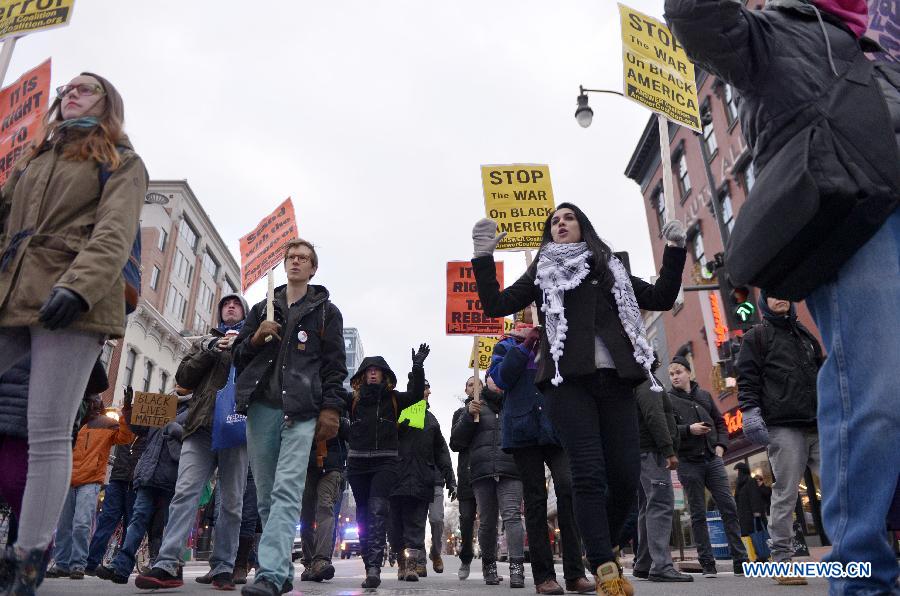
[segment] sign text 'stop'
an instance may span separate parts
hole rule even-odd
[[[498,245],[497,250],[519,250],[536,249],[540,247],[545,222],[552,212],[555,206],[548,165],[520,164],[511,165],[482,165],[481,170],[485,204],[485,213],[487,217],[496,221],[500,232],[506,232],[507,236]]]

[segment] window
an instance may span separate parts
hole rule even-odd
[[[161,371],[160,376],[160,386],[159,393],[165,393],[167,388],[168,380],[169,376],[166,371]]]
[[[201,282],[201,288],[199,298],[199,307],[206,313],[211,313],[213,308],[214,292],[206,284],[205,282]]]
[[[202,335],[207,333],[210,326],[207,320],[198,312],[195,315],[193,326],[193,330],[198,334]]]
[[[203,257],[203,267],[213,278],[218,274],[219,266],[218,262],[212,257],[208,251],[205,251]]]
[[[724,84],[724,96],[725,110],[729,125],[730,126],[738,117],[737,99],[733,87],[728,84]]]
[[[691,189],[691,184],[689,176],[686,156],[683,150],[682,150],[677,158],[678,182],[682,200],[687,196]]]
[[[160,269],[154,265],[151,275],[150,284],[150,288],[154,290],[158,289],[158,285],[160,274]]]
[[[146,359],[143,380],[143,392],[150,392],[150,384],[152,376],[154,370],[154,366],[152,362]]]
[[[174,264],[175,275],[184,282],[189,287],[190,287],[193,276],[194,267],[189,258],[183,254],[180,248],[176,253]]]
[[[734,224],[734,215],[732,202],[727,185],[726,185],[723,191],[720,195],[720,199],[722,211],[722,218],[728,230],[732,231]]]
[[[198,236],[195,230],[191,225],[186,218],[182,220],[180,227],[179,235],[185,240],[192,250],[195,250],[197,245]]]
[[[705,252],[703,243],[702,234],[698,231],[694,237],[692,241],[693,250],[693,254],[695,262],[703,263]]]
[[[743,174],[743,180],[745,192],[749,195],[755,183],[755,176],[752,163],[744,169]]]
[[[183,322],[187,305],[187,301],[183,295],[174,286],[170,285],[166,301],[166,311],[175,316],[177,320]]]
[[[168,238],[168,234],[166,230],[160,227],[159,232],[160,232],[157,246],[160,252],[164,252]]]
[[[125,376],[124,380],[126,386],[131,386],[133,379],[134,368],[136,360],[137,354],[135,350],[131,348],[129,348],[127,353],[125,371]]]
[[[236,292],[235,287],[231,280],[226,277],[223,281],[223,288],[222,286],[223,296],[237,293]]]
[[[709,100],[707,99],[701,108],[701,113],[705,112],[708,114],[709,122],[703,125],[703,141],[706,147],[708,157],[711,161],[717,150],[717,142],[715,136],[714,126],[711,115],[711,106]]]
[[[110,362],[113,349],[112,345],[108,343],[104,343],[101,353],[100,358],[101,363],[105,371],[108,373],[109,371]]]

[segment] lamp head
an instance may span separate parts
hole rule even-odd
[[[576,120],[581,127],[586,128],[592,124],[593,112],[588,103],[588,97],[583,91],[577,98],[578,106],[575,113]]]

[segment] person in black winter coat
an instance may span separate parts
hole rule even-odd
[[[320,581],[333,579],[335,571],[331,561],[335,537],[335,507],[341,497],[347,456],[347,440],[349,436],[350,420],[342,416],[338,436],[326,442],[314,442],[310,455],[300,512],[302,560],[305,569],[301,575],[301,581]]]
[[[633,387],[648,379],[653,358],[640,310],[670,310],[678,297],[686,255],[684,226],[679,221],[669,221],[662,231],[669,244],[665,249],[658,279],[653,285],[629,274],[625,265],[599,237],[587,216],[577,206],[563,202],[545,220],[542,244],[534,262],[518,280],[501,292],[496,277],[493,251],[505,234],[497,235],[497,223],[484,218],[473,227],[474,256],[472,263],[482,307],[489,317],[506,316],[536,302],[542,331],[540,357],[534,382],[546,397],[549,414],[571,463],[577,519],[589,564],[607,591],[620,592],[628,586],[615,562],[614,548],[637,497],[640,465],[638,432]]]
[[[481,548],[483,577],[487,585],[497,585],[500,581],[496,570],[497,551],[497,518],[501,517],[507,542],[510,562],[510,587],[524,587],[524,530],[521,517],[522,487],[520,472],[511,454],[504,452],[502,448],[500,411],[503,394],[489,376],[479,398],[468,402],[466,411],[452,427],[450,443],[454,450],[469,449],[470,480],[480,514],[478,540]],[[475,422],[475,415],[479,416],[479,421]]]
[[[744,227],[758,234],[745,233],[742,260],[774,278],[784,277],[784,267],[770,267],[771,257],[795,259],[810,279],[796,295],[778,294],[783,298],[805,298],[829,355],[819,374],[818,412],[821,458],[821,485],[825,530],[833,544],[827,562],[870,561],[872,576],[830,579],[833,593],[888,593],[895,590],[900,571],[890,544],[884,540],[884,524],[899,478],[883,470],[900,470],[900,452],[889,438],[900,428],[900,401],[895,372],[900,366],[900,345],[888,332],[900,328],[900,280],[896,257],[900,248],[900,66],[866,59],[878,47],[864,36],[869,21],[867,0],[769,0],[764,11],[752,11],[731,0],[665,0],[666,18],[691,59],[738,90],[741,125],[753,155],[756,185],[736,221],[732,237]],[[780,289],[792,290],[789,276]],[[746,220],[764,225],[744,226]]]
[[[135,564],[136,553],[149,529],[154,514],[159,510],[167,511],[175,490],[185,423],[187,419],[189,395],[179,399],[176,418],[161,428],[134,427],[135,434],[146,435],[146,446],[135,466],[133,484],[136,494],[132,515],[122,546],[109,566],[99,565],[96,570],[97,576],[117,584],[126,584]]]
[[[765,498],[756,481],[751,475],[749,467],[746,463],[740,462],[733,467],[738,473],[734,493],[740,526],[741,536],[749,536],[767,526]]]
[[[350,432],[347,474],[357,507],[356,517],[360,530],[360,543],[361,555],[366,571],[366,578],[361,586],[365,588],[377,588],[380,583],[380,573],[384,560],[387,526],[390,516],[390,498],[397,484],[399,463],[399,444],[398,421],[400,411],[424,398],[424,362],[430,351],[426,344],[421,344],[418,351],[412,351],[411,391],[397,392],[397,377],[382,356],[365,357],[351,380],[353,392],[350,408]]]
[[[788,301],[769,297],[763,290],[758,301],[764,322],[755,326],[745,334],[737,362],[739,398],[743,419],[743,433],[752,442],[767,446],[768,458],[775,478],[769,530],[772,542],[771,554],[774,561],[790,561],[793,555],[793,517],[800,483],[808,466],[814,473],[819,474],[820,451],[817,424],[817,375],[824,358],[816,337],[798,321],[795,306]],[[792,578],[785,578],[781,582],[800,583]]]
[[[563,544],[563,566],[566,590],[579,593],[594,593],[597,585],[585,577],[580,535],[575,521],[569,460],[544,409],[545,399],[534,383],[537,366],[535,360],[539,350],[540,330],[532,325],[530,307],[522,312],[514,330],[494,347],[488,375],[497,386],[505,391],[501,414],[501,445],[503,450],[511,454],[521,473],[530,559],[536,592],[540,594],[562,594],[563,590],[556,578],[547,524],[547,509],[548,489],[544,474],[545,463],[551,472],[557,505],[559,531]]]
[[[430,391],[426,380],[425,398],[426,406],[424,427],[420,429],[411,427],[407,418],[400,426],[398,450],[400,462],[396,485],[390,496],[391,517],[390,544],[398,564],[398,578],[402,581],[415,581],[427,575],[425,564],[425,524],[428,514],[428,508],[434,496],[434,479],[437,472],[450,473],[450,485],[455,485],[449,451],[436,417],[429,411],[427,402]]]
[[[460,543],[458,554],[460,561],[458,572],[458,578],[463,581],[469,577],[471,561],[474,557],[473,541],[474,537],[474,526],[477,510],[477,505],[471,485],[469,464],[470,452],[468,445],[463,446],[453,443],[452,436],[449,445],[451,450],[458,452],[457,463],[457,476],[458,486],[457,495],[459,506]],[[460,418],[467,412],[468,405],[473,399],[476,391],[482,391],[483,383],[479,377],[471,376],[466,380],[464,405],[455,411],[452,418],[451,429],[455,427]]]
[[[723,418],[708,392],[702,390],[696,382],[691,380],[691,369],[689,361],[682,356],[675,356],[669,367],[669,377],[672,383],[672,389],[669,394],[681,443],[678,452],[678,477],[683,487],[691,516],[691,522],[699,560],[705,577],[716,577],[716,568],[707,525],[705,492],[709,490],[721,514],[727,536],[735,573],[743,574],[742,563],[749,558],[741,539],[736,507],[722,458],[728,445],[728,432]]]

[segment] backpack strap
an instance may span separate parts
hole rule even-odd
[[[109,168],[109,165],[105,163],[101,163],[98,172],[98,177],[101,194],[112,173]],[[121,155],[129,148],[118,144],[116,147],[117,152]]]
[[[757,324],[752,328],[757,332],[754,335],[754,341],[757,353],[763,357],[763,363],[764,365],[768,354],[768,348],[771,338],[769,331],[769,326],[765,320],[761,323]]]

